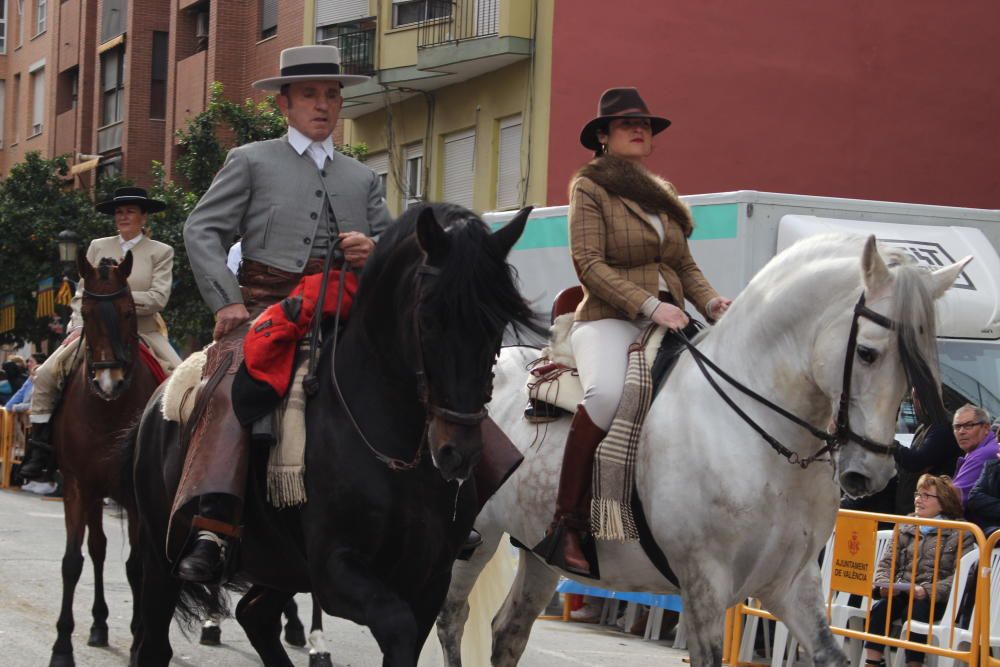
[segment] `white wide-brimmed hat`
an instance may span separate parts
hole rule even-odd
[[[256,81],[252,84],[254,88],[269,91],[277,91],[285,84],[307,81],[339,81],[344,87],[366,82],[371,77],[360,75],[341,74],[341,69],[339,48],[328,45],[309,45],[284,49],[280,55],[280,76],[268,78]]]

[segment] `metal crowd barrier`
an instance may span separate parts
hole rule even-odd
[[[1000,647],[1000,573],[994,578],[994,570],[1000,569],[1000,550],[994,555],[994,549],[1000,541],[1000,532],[987,539],[979,527],[970,523],[841,510],[838,515],[836,539],[828,543],[822,568],[823,586],[827,601],[827,612],[834,635],[859,642],[871,640],[883,645],[885,662],[891,663],[890,648],[897,648],[896,664],[903,664],[902,649],[908,649],[978,667],[1000,667],[1000,659],[990,656],[991,647]],[[925,537],[918,528],[914,536],[914,549],[918,549],[920,540],[935,538],[934,573],[928,600],[931,606],[928,621],[913,620],[914,588],[893,597],[891,586],[886,601],[886,616],[891,618],[892,604],[904,604],[907,608],[898,638],[891,636],[893,624],[886,622],[886,634],[871,634],[872,585],[879,560],[875,552],[881,548],[890,548],[890,582],[895,578],[897,553],[898,529],[902,525],[930,526],[934,529]],[[733,620],[726,625],[732,631],[725,655],[731,667],[761,664],[753,661],[754,641],[743,642],[744,622],[750,618],[779,620],[754,602],[735,606]],[[946,599],[938,598],[937,589],[944,528],[960,530],[951,589]],[[783,665],[787,642],[792,664],[795,656],[794,643],[787,640],[787,629],[778,623],[771,666]],[[957,621],[965,594],[975,594],[968,627],[962,627]],[[862,598],[860,607],[850,606],[847,599],[852,593]],[[854,648],[856,666],[864,661],[861,648],[859,643]],[[878,523],[894,525],[893,530],[877,532]],[[964,547],[966,533],[974,538],[975,546]],[[913,560],[909,579],[915,580],[917,559]],[[927,635],[924,642],[910,639],[914,633]],[[849,559],[836,557],[853,548]],[[943,605],[944,609],[940,620],[933,620]],[[967,572],[975,583],[969,590]]]
[[[12,467],[20,463],[24,455],[24,450],[28,425],[28,419],[26,414],[18,413],[12,413],[0,408],[0,488],[6,489],[10,487],[12,479]]]

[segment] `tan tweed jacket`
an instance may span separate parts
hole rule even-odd
[[[571,188],[569,219],[569,233],[572,257],[577,274],[583,286],[584,297],[576,311],[575,319],[585,321],[608,318],[636,320],[644,302],[659,292],[658,276],[662,275],[675,302],[682,305],[686,297],[704,316],[709,301],[718,295],[705,278],[692,257],[683,230],[665,214],[659,214],[665,231],[662,244],[646,212],[633,200],[613,195],[589,178],[580,176],[574,181]]]

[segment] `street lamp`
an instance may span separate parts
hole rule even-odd
[[[80,244],[80,236],[71,230],[63,230],[57,236],[59,259],[64,268],[64,272],[68,273],[71,269],[66,267],[75,264]]]

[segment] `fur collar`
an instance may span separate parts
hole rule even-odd
[[[633,200],[647,213],[664,213],[672,220],[680,225],[686,236],[690,236],[693,229],[693,221],[688,207],[678,198],[675,188],[668,182],[639,165],[627,160],[606,155],[593,160],[579,169],[574,178],[585,177],[590,179],[613,195]]]

